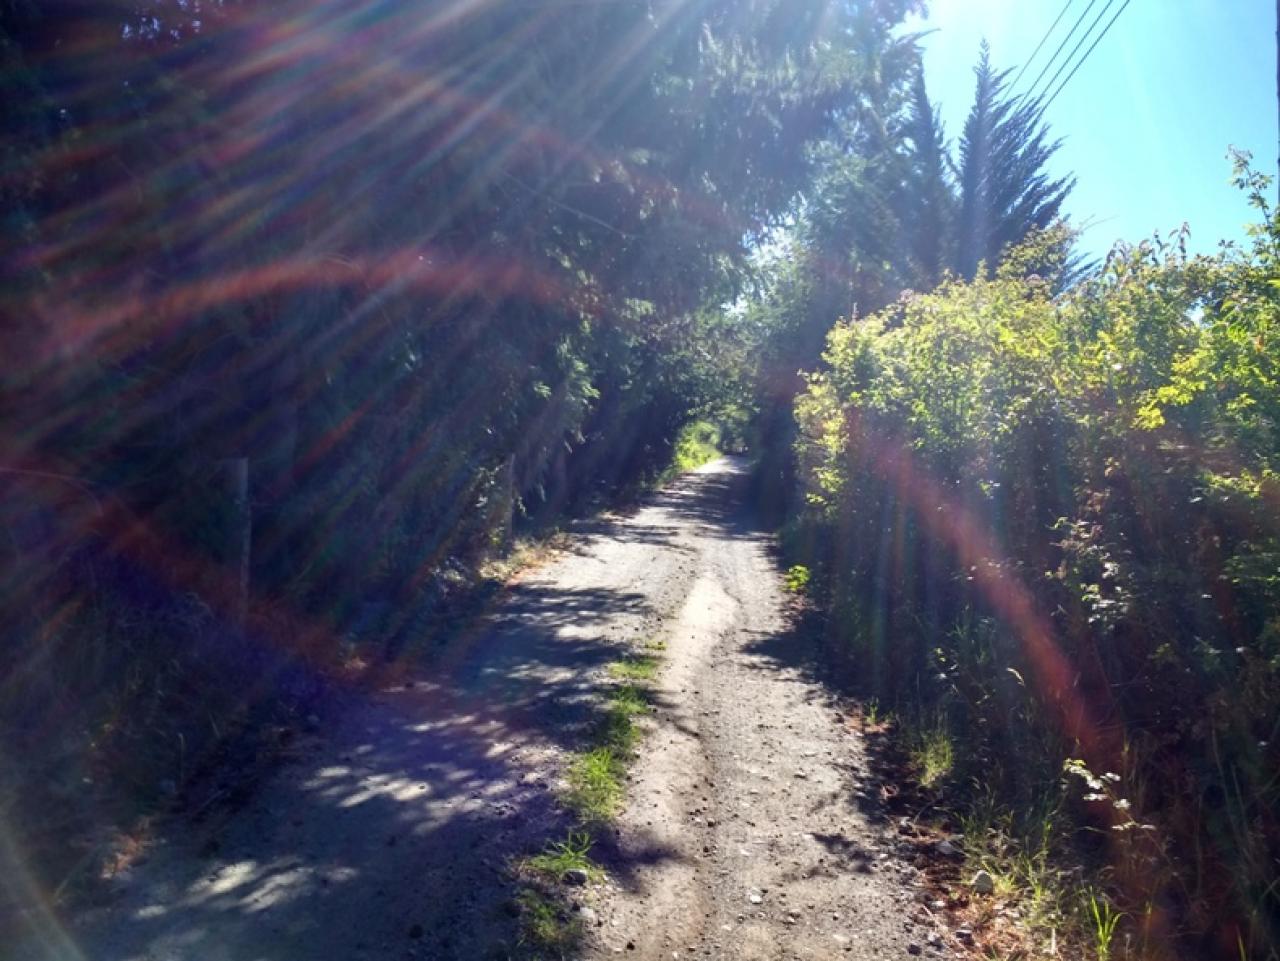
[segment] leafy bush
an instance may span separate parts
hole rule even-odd
[[[792,539],[870,666],[882,699],[947,703],[952,727],[971,743],[957,754],[1015,803],[1054,779],[1064,758],[1083,757],[1093,770],[1119,772],[1135,818],[1158,826],[1110,847],[1113,875],[1127,914],[1148,918],[1170,908],[1202,937],[1265,944],[1280,932],[1280,893],[1268,878],[1280,852],[1280,782],[1266,773],[1280,769],[1280,428],[1280,225],[1264,200],[1267,182],[1240,160],[1236,176],[1262,216],[1248,250],[1225,248],[1215,256],[1187,257],[1179,237],[1116,249],[1097,273],[1061,294],[1055,278],[1026,274],[1027,263],[1044,263],[1055,238],[1044,235],[1011,255],[991,279],[946,283],[929,295],[909,295],[871,319],[840,323],[828,336],[825,363],[797,402],[799,465],[804,506]],[[1076,800],[1078,822],[1115,829],[1113,808]]]
[[[720,456],[720,431],[714,424],[699,420],[686,425],[679,433],[675,446],[673,460],[673,470],[678,473],[695,469]]]
[[[805,565],[797,564],[789,567],[784,576],[784,587],[790,593],[802,595],[808,592],[811,577],[811,572]]]

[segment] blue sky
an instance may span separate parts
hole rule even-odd
[[[1221,239],[1241,240],[1252,213],[1229,182],[1228,145],[1251,150],[1256,168],[1274,174],[1277,150],[1275,4],[1272,0],[1132,0],[1111,29],[1050,107],[1045,119],[1064,143],[1055,160],[1055,173],[1075,173],[1079,182],[1067,205],[1075,224],[1092,223],[1080,242],[1086,253],[1101,256],[1117,238],[1134,241],[1190,223],[1192,250],[1211,252]],[[949,139],[957,139],[973,93],[972,68],[983,36],[991,43],[993,63],[1018,70],[1065,5],[1066,0],[930,0],[928,18],[911,20],[910,29],[935,29],[923,40],[926,77],[931,96],[941,109]],[[1090,0],[1075,0],[1015,89],[1026,89]],[[1080,29],[1090,24],[1108,0],[1097,0]],[[1096,29],[1105,25],[1124,0],[1118,0]],[[1074,37],[1059,58],[1076,44]]]

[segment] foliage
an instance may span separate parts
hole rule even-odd
[[[693,470],[713,460],[720,455],[720,432],[715,425],[706,421],[698,420],[688,424],[680,431],[675,444],[672,462],[672,470],[677,473],[681,473]]]
[[[0,183],[1,344],[12,363],[0,375],[0,525],[0,604],[11,636],[0,661],[4,676],[30,678],[0,703],[8,751],[34,759],[44,743],[76,745],[14,792],[32,816],[51,802],[43,783],[112,785],[125,811],[218,758],[228,732],[304,716],[332,674],[409,656],[446,638],[440,619],[486,554],[511,542],[514,527],[549,522],[665,468],[687,421],[728,407],[739,382],[722,368],[746,352],[723,309],[742,285],[750,243],[783,218],[809,175],[809,148],[864,97],[876,44],[915,5],[909,0],[699,0],[658,10],[646,0],[577,5],[509,0],[461,7],[435,1],[30,2],[0,5],[0,91],[6,104]],[[220,471],[235,458],[248,458],[252,520],[247,622],[234,564],[245,546]]]
[[[984,40],[975,70],[976,83],[974,101],[965,122],[959,146],[958,176],[961,196],[954,265],[959,276],[973,278],[982,264],[993,273],[1007,251],[1031,231],[1046,229],[1058,220],[1062,204],[1075,183],[1071,178],[1051,179],[1045,169],[1060,143],[1048,141],[1040,101],[1011,98],[1004,88],[1008,73],[997,71],[990,62],[989,49]]]
[[[793,439],[790,412],[793,398],[805,388],[800,373],[818,365],[825,338],[836,317],[869,316],[918,291],[929,291],[949,277],[973,278],[981,262],[991,277],[1003,263],[1006,273],[1042,276],[1057,291],[1077,279],[1078,265],[1072,253],[1074,234],[1060,218],[1061,206],[1075,183],[1069,178],[1053,179],[1047,169],[1057,147],[1042,120],[1040,102],[1013,99],[1004,89],[1007,74],[994,69],[984,43],[977,66],[974,101],[957,148],[953,152],[925,84],[916,37],[883,38],[878,47],[876,79],[859,107],[842,117],[836,134],[813,146],[814,175],[791,224],[759,266],[762,278],[747,314],[747,334],[757,342],[755,379],[761,408],[758,420],[764,454],[760,474],[762,499],[781,504],[795,488],[787,455]],[[1034,233],[1042,242],[1019,248],[1019,243]]]
[[[805,565],[797,564],[789,567],[784,576],[784,587],[790,593],[801,595],[808,593],[811,578],[811,572]]]
[[[1190,936],[1240,935],[1255,948],[1275,941],[1280,904],[1267,867],[1280,853],[1280,785],[1265,773],[1280,766],[1275,720],[1280,688],[1277,479],[1280,456],[1280,341],[1280,224],[1264,201],[1265,182],[1240,160],[1237,175],[1263,217],[1249,249],[1188,258],[1176,238],[1116,249],[1098,273],[1064,292],[1024,267],[1047,257],[1059,239],[1045,233],[1009,256],[993,275],[945,282],[934,293],[908,296],[871,319],[841,323],[829,334],[823,371],[812,375],[797,405],[802,510],[790,539],[865,659],[879,695],[895,702],[945,706],[950,731],[969,743],[954,756],[1018,806],[1057,776],[1053,766],[1074,758],[1083,770],[1115,771],[1119,782],[1071,804],[1076,820],[1107,832],[1115,893],[1129,918],[1150,917],[1149,905],[1176,903]],[[1154,951],[1170,932],[1143,931]]]

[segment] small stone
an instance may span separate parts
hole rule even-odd
[[[580,868],[573,868],[564,872],[562,879],[564,883],[575,886],[581,886],[587,884],[589,880],[588,872],[584,869]]]
[[[949,857],[957,856],[960,852],[950,840],[944,839],[937,846],[938,853],[944,856]]]
[[[598,926],[600,922],[597,914],[591,907],[583,906],[578,908],[577,913],[579,917],[586,926]]]
[[[764,900],[762,894],[755,892],[751,892],[748,896],[749,903],[756,905],[762,904]]]
[[[908,944],[908,953],[915,955],[919,955],[923,952],[921,947],[918,943],[912,942]]]
[[[994,892],[994,880],[990,873],[985,870],[980,870],[972,877],[971,884],[976,893],[983,895],[988,895]]]

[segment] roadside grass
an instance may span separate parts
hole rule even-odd
[[[516,873],[524,882],[515,896],[515,906],[520,918],[519,943],[532,950],[537,958],[568,958],[580,944],[583,933],[583,921],[570,910],[560,887],[569,871],[583,871],[588,880],[595,881],[603,877],[603,870],[588,856],[593,843],[590,832],[571,829],[563,840],[549,842],[542,852],[523,859],[515,865]]]
[[[1084,907],[1085,916],[1090,923],[1088,928],[1093,949],[1099,961],[1107,961],[1111,956],[1112,945],[1118,924],[1124,915],[1116,910],[1106,896],[1091,888],[1082,893],[1081,902]]]
[[[569,541],[569,534],[557,529],[544,533],[518,537],[506,550],[493,550],[479,566],[477,572],[481,579],[503,585],[521,571],[543,564],[565,548]]]
[[[863,733],[884,731],[893,721],[893,713],[884,710],[877,698],[870,697],[860,703],[856,710],[857,717],[860,723]]]
[[[552,880],[560,880],[566,872],[573,870],[583,870],[591,877],[598,877],[601,873],[600,868],[590,860],[589,853],[593,843],[590,833],[580,831],[570,831],[564,840],[550,842],[544,851],[525,860],[523,865],[533,872],[543,875]]]
[[[558,898],[533,887],[525,887],[518,892],[515,899],[521,919],[520,943],[538,952],[561,958],[567,957],[580,943],[583,933],[583,926],[581,920],[570,915]]]
[[[609,820],[618,812],[623,797],[622,778],[625,770],[621,759],[612,748],[600,747],[578,755],[571,763],[569,771],[569,788],[565,798],[567,805],[583,823],[593,824]]]
[[[624,795],[623,782],[627,766],[642,733],[634,721],[651,710],[647,693],[634,683],[626,683],[611,690],[608,695],[605,712],[592,738],[592,746],[576,755],[570,763],[568,775],[569,787],[565,797],[566,804],[583,824],[596,825],[609,821],[618,813]],[[656,660],[653,665],[640,673],[650,678],[656,674]],[[629,662],[615,662],[614,668]],[[634,672],[622,675],[634,677]]]
[[[955,755],[952,738],[944,717],[940,715],[912,726],[906,733],[909,754],[921,786],[929,790],[937,786],[953,773]]]
[[[609,667],[609,673],[614,679],[626,681],[650,681],[655,678],[659,667],[659,659],[651,655],[639,655],[612,663]]]
[[[1084,867],[1068,865],[1061,855],[1064,839],[1072,830],[1064,811],[1064,795],[1059,787],[1046,787],[1020,816],[998,803],[993,792],[976,787],[963,812],[957,817],[968,877],[982,869],[990,874],[995,887],[990,897],[973,899],[974,921],[978,927],[994,922],[999,905],[1016,905],[1020,914],[1019,929],[1031,955],[1078,956],[1108,961],[1125,914],[1117,909],[1105,889],[1083,882]]]

